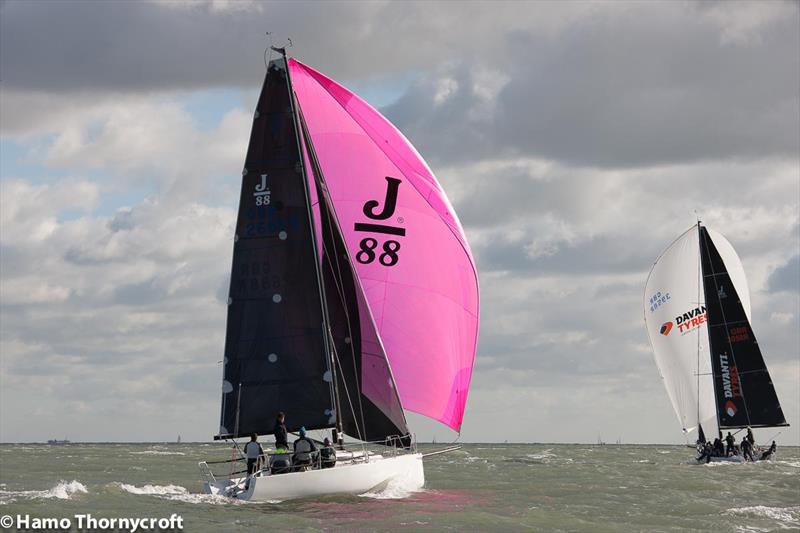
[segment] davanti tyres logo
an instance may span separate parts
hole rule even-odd
[[[673,326],[673,325],[672,321],[668,321],[663,324],[660,329],[660,333],[665,336],[667,336],[670,332]]]
[[[725,407],[726,412],[729,417],[734,417],[737,411],[736,405],[730,400],[726,402]]]

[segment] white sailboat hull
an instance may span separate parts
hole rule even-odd
[[[384,488],[391,483],[395,483],[405,491],[414,491],[423,487],[425,479],[421,454],[416,453],[392,457],[370,456],[369,462],[351,463],[336,466],[331,468],[271,475],[259,475],[250,478],[249,484],[245,478],[204,482],[204,492],[233,497],[237,499],[260,502],[272,502],[337,494],[348,494],[357,495]]]

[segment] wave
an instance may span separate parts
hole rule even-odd
[[[138,495],[174,495],[187,494],[189,490],[184,487],[177,485],[145,485],[141,487],[137,487],[134,485],[123,483],[115,483],[115,485],[125,492]]]
[[[760,518],[768,518],[789,525],[800,525],[800,506],[788,507],[772,507],[760,505],[755,506],[727,509],[726,514],[752,516]]]
[[[149,484],[139,487],[129,484],[116,482],[112,484],[121,490],[130,494],[152,496],[170,500],[196,504],[232,504],[241,503],[240,501],[218,495],[191,493],[185,487],[178,485],[151,485]]]
[[[129,453],[136,455],[179,455],[183,456],[187,454],[180,452],[163,451],[157,450],[144,450],[146,451],[131,452]]]
[[[546,449],[540,453],[532,454],[526,454],[526,457],[536,460],[544,460],[557,457],[556,454],[552,453],[552,449]]]
[[[415,493],[424,492],[426,489],[419,488],[418,484],[412,479],[401,476],[389,480],[383,487],[375,488],[368,492],[360,495],[362,497],[377,499],[404,499]]]
[[[69,481],[69,482],[62,480],[51,488],[46,490],[25,490],[17,491],[0,489],[0,503],[5,504],[12,503],[20,497],[30,499],[57,499],[68,500],[77,494],[87,494],[88,490],[85,485],[76,480]]]

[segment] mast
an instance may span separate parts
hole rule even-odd
[[[701,426],[700,403],[700,328],[698,328],[697,335],[697,356],[696,379],[697,403],[698,441],[705,442],[705,437]],[[699,306],[700,299],[701,285],[703,281],[700,255],[698,253],[697,275],[698,273],[697,296],[697,301]],[[698,246],[699,249],[700,221],[698,216],[697,222]]]
[[[341,412],[337,387],[336,370],[333,351],[331,347],[327,297],[325,291],[319,262],[315,261],[315,271],[318,289],[321,299],[323,338],[325,349],[327,355],[328,369],[331,374],[331,399],[335,411],[337,432],[342,433]],[[300,127],[290,73],[285,48],[270,47],[282,55],[286,66],[286,74],[289,93],[289,101],[294,128],[295,138],[300,159],[300,166],[309,223],[311,230],[311,240],[315,253],[319,253],[314,226],[313,214],[310,197],[308,181],[305,167],[303,163],[303,148],[300,135]]]

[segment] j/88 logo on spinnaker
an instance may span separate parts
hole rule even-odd
[[[383,242],[380,250],[377,249],[381,244],[377,237],[364,237],[359,244],[359,250],[356,254],[356,260],[362,264],[369,264],[377,260],[384,266],[390,267],[396,265],[400,259],[398,253],[401,247],[400,241],[393,239],[389,239]],[[368,200],[363,207],[363,213],[368,219],[384,221],[390,218],[395,212],[397,204],[399,185],[403,182],[396,178],[386,176],[387,188],[383,206],[379,213],[375,211],[381,203],[377,200]],[[361,232],[368,232],[385,235],[405,236],[406,231],[403,227],[367,222],[354,223],[354,231]],[[402,223],[402,218],[397,220]]]

